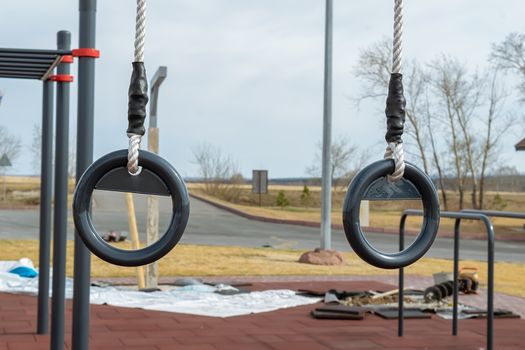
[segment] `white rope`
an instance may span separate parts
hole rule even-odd
[[[134,50],[134,62],[144,62],[145,31],[146,19],[146,0],[137,0],[136,19]],[[128,163],[127,167],[129,172],[132,174],[137,174],[139,170],[138,162],[140,146],[142,135],[132,134],[128,134],[129,139],[128,154]]]
[[[134,54],[135,58],[135,62],[144,62],[144,55],[145,35],[146,13],[146,0],[137,0],[136,20],[135,39],[135,49]]]
[[[394,13],[394,26],[393,49],[393,60],[392,73],[401,73],[402,48],[403,30],[403,0],[395,0]]]
[[[395,168],[393,173],[387,176],[390,182],[394,182],[399,180],[403,177],[405,169],[405,165],[403,145],[402,143],[390,142],[385,150],[384,159],[394,159],[395,164]]]
[[[394,11],[394,25],[393,48],[393,58],[392,73],[401,73],[403,26],[403,0],[395,0]],[[394,159],[395,165],[395,169],[392,174],[388,175],[388,179],[391,183],[399,180],[403,177],[405,168],[404,151],[402,142],[397,143],[393,142],[388,144],[384,156],[385,159]]]
[[[127,168],[130,173],[134,175],[138,174],[139,171],[138,160],[140,145],[142,137],[141,135],[132,134],[128,134],[129,140],[128,155],[128,159]]]

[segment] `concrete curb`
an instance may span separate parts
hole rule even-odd
[[[215,207],[250,220],[280,224],[285,224],[318,228],[319,228],[321,223],[317,222],[298,220],[291,220],[267,217],[250,214],[238,209],[213,201],[190,192],[189,196]],[[399,234],[399,231],[395,229],[376,227],[363,227],[364,231],[389,234]],[[486,234],[482,233],[462,233],[461,238],[463,239],[476,240],[486,240]],[[525,241],[525,235],[522,237],[509,237],[505,235],[496,235],[496,241],[514,241],[521,242]],[[439,231],[438,237],[443,238],[453,238],[455,233],[447,231]],[[418,235],[420,231],[412,230],[405,230],[406,234],[412,236]],[[337,230],[344,230],[343,225],[337,224],[332,224],[332,229]]]

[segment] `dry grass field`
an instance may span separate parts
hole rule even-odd
[[[40,201],[40,177],[36,176],[0,176],[0,208],[21,208],[39,205]],[[73,193],[75,185],[74,179],[70,179],[69,184],[69,189],[70,193]],[[4,188],[5,190],[5,199],[4,196]]]

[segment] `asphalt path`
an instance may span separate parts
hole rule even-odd
[[[181,242],[195,244],[230,246],[261,247],[265,246],[282,249],[312,249],[319,246],[320,238],[319,229],[294,225],[268,223],[246,219],[192,198],[190,220]],[[124,194],[112,192],[95,191],[94,198],[93,220],[98,231],[102,233],[112,230],[119,231],[128,231],[127,210]],[[38,239],[38,209],[34,210],[0,210],[0,238],[23,239]],[[512,261],[525,262],[525,243],[498,241],[496,245],[496,259],[502,261]],[[460,258],[464,259],[487,260],[487,243],[481,240],[461,240]],[[391,253],[397,249],[397,235],[378,233],[367,233],[367,238],[380,250]],[[446,238],[438,238],[428,253],[428,257],[452,258],[453,240]],[[138,227],[143,239],[146,225],[146,196],[134,195]],[[166,228],[171,215],[171,200],[160,196],[160,231]],[[332,230],[332,248],[342,251],[352,251],[342,230]],[[72,240],[74,231],[71,216],[69,216],[68,231],[68,238]],[[407,246],[413,237],[407,237]]]

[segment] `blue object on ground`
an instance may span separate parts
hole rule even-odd
[[[33,268],[25,266],[18,266],[8,271],[11,273],[13,273],[19,275],[20,277],[33,278],[37,276],[38,276],[38,272]]]

